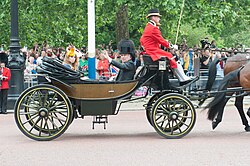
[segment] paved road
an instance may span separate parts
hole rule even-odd
[[[171,140],[163,138],[157,134],[147,121],[143,110],[133,111],[131,107],[127,107],[116,116],[110,116],[106,131],[102,126],[96,126],[95,130],[91,129],[91,125],[92,118],[88,117],[83,120],[79,119],[75,120],[66,132],[62,136],[55,140],[47,142],[40,142],[34,141],[28,138],[21,133],[15,124],[13,114],[3,115],[0,116],[0,165],[3,166],[41,166],[58,166],[79,165],[90,166],[94,165],[111,166],[115,165],[148,166],[157,165],[161,166],[172,165],[190,166],[199,165],[246,166],[250,164],[250,133],[246,133],[240,121],[238,114],[233,106],[228,106],[223,121],[214,132],[211,129],[211,123],[206,118],[206,112],[197,111],[197,120],[194,129],[185,137],[181,139]]]

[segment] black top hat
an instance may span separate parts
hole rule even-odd
[[[122,39],[118,44],[118,49],[120,54],[130,54],[132,58],[132,61],[136,60],[135,59],[135,49],[134,42],[131,40],[126,39]]]
[[[154,8],[156,9],[151,9],[148,11],[148,15],[145,17],[147,18],[151,16],[157,16],[161,17],[161,16],[158,9]]]
[[[8,62],[8,55],[5,53],[0,53],[0,61],[1,63],[5,63],[7,66]]]

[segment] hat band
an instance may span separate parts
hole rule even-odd
[[[162,16],[158,13],[151,13],[147,15],[147,17],[154,16]]]

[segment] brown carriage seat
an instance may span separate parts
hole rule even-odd
[[[158,70],[159,68],[159,60],[155,61],[154,62],[150,56],[145,54],[144,56],[143,54],[143,59],[145,67],[146,66],[151,70]],[[169,59],[165,57],[161,57],[160,61],[161,60],[165,60],[167,64],[168,67],[169,65]]]

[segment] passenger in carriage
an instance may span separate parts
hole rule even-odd
[[[120,69],[118,74],[116,78],[116,81],[120,81],[133,80],[135,74],[136,68],[134,64],[135,58],[135,49],[134,44],[132,40],[123,39],[118,43],[118,47],[119,53],[121,57],[121,63],[109,57],[108,52],[106,51],[104,52],[104,56],[107,60],[108,58],[109,63]]]
[[[170,46],[170,43],[162,37],[161,32],[159,28],[160,24],[160,18],[161,16],[158,9],[152,9],[148,11],[147,19],[148,17],[149,21],[146,26],[144,30],[143,34],[140,40],[141,45],[142,45],[146,52],[152,59],[153,61],[157,61],[158,60],[163,56],[167,57],[169,59],[171,68],[172,68],[174,73],[178,79],[180,83],[180,85],[184,85],[193,81],[190,77],[186,76],[180,63],[181,62],[176,62],[175,57],[170,53],[163,50],[159,47],[161,45],[167,48],[171,47]]]
[[[76,71],[78,68],[79,63],[79,59],[76,52],[74,47],[70,47],[68,51],[67,49],[67,52],[64,58],[63,65],[71,69]]]

